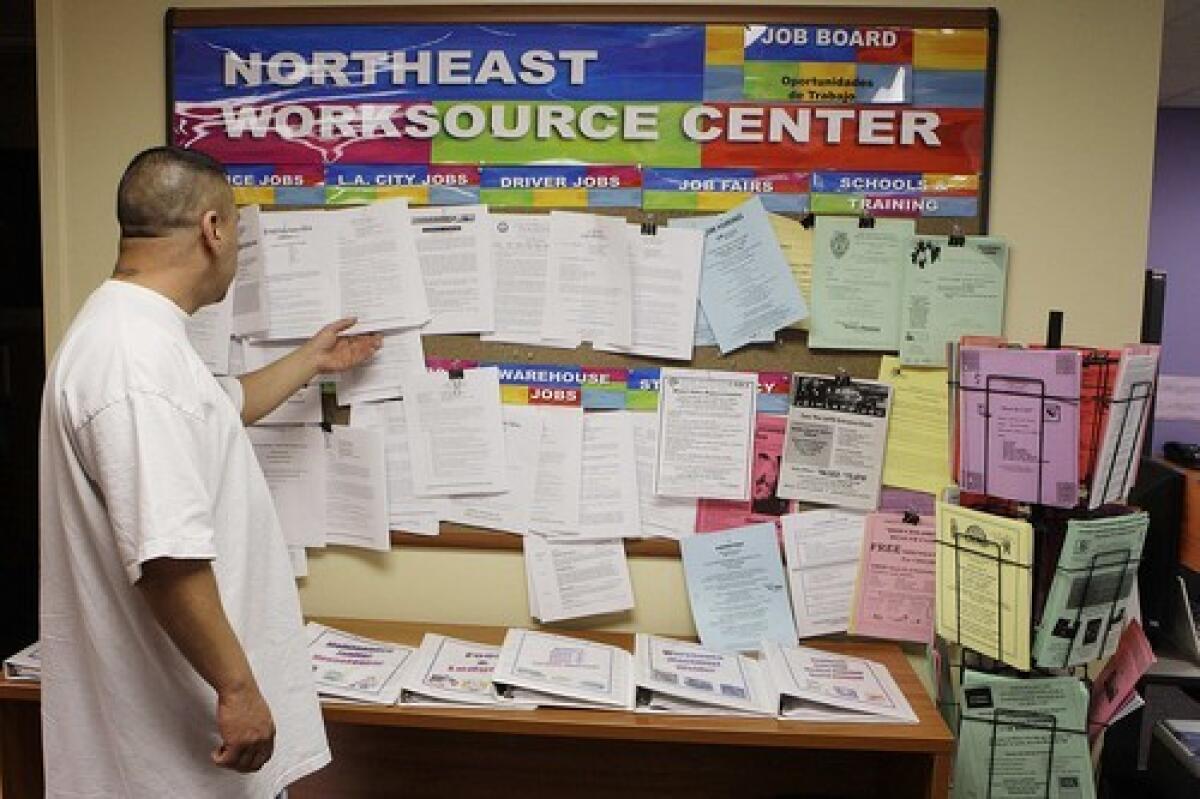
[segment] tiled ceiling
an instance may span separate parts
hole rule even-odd
[[[1187,107],[1200,108],[1200,0],[1165,0],[1163,43],[1159,95],[1159,107]]]

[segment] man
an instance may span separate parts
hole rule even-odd
[[[243,425],[263,416],[318,373],[345,370],[370,357],[380,346],[379,336],[338,337],[354,320],[332,323],[289,356],[258,372],[220,382],[209,374],[185,337],[185,316],[224,297],[237,270],[237,213],[221,165],[200,154],[162,146],[138,154],[118,186],[119,253],[114,275],[93,293],[66,334],[47,376],[40,436],[42,709],[47,795],[51,797],[274,797],[288,784],[325,765],[330,758],[311,675],[298,600],[281,528]]]

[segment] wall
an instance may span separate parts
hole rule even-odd
[[[1196,224],[1200,211],[1200,109],[1159,109],[1158,118],[1147,265],[1167,273],[1167,294],[1164,322],[1162,374],[1200,376],[1200,316],[1196,311],[1196,302],[1200,295],[1200,228]],[[1162,441],[1181,440],[1200,443],[1200,422],[1178,421],[1156,421],[1154,427],[1155,451],[1161,451]]]
[[[1114,345],[1134,338],[1138,330],[1149,202],[1163,0],[1063,0],[1051,3],[1010,0],[894,3],[843,1],[843,5],[996,6],[1001,21],[991,227],[1014,244],[1006,330],[1015,339],[1039,340],[1044,334],[1046,311],[1056,307],[1066,312],[1066,336],[1073,341]],[[140,148],[163,140],[164,89],[161,0],[39,0],[37,9],[47,347],[53,349],[78,306],[111,269],[117,236],[112,209],[114,185],[127,159]],[[311,574],[301,592],[309,613],[511,625],[528,623],[521,556],[405,549],[379,555],[331,553],[312,558]],[[632,563],[638,609],[618,626],[686,634],[692,630],[679,562],[650,560]],[[173,1],[174,6],[218,6],[217,0]]]

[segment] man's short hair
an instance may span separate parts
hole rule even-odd
[[[225,168],[217,161],[204,153],[171,146],[159,146],[142,151],[131,160],[120,181],[117,194],[117,214],[122,238],[149,238],[165,236],[171,232],[198,224],[201,215],[208,210],[217,209],[229,202]]]

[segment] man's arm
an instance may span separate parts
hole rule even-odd
[[[337,372],[352,368],[371,357],[382,345],[382,337],[378,334],[341,337],[338,334],[354,325],[355,319],[343,319],[326,326],[307,342],[288,355],[263,368],[240,377],[244,397],[241,417],[246,425],[252,424],[273,410],[319,373]]]
[[[197,673],[217,692],[217,721],[222,743],[212,754],[214,764],[242,772],[255,772],[267,762],[273,753],[275,730],[270,710],[261,693],[241,645],[229,624],[219,597],[217,586],[209,561],[161,558],[143,563],[142,576],[137,585],[158,622]]]

